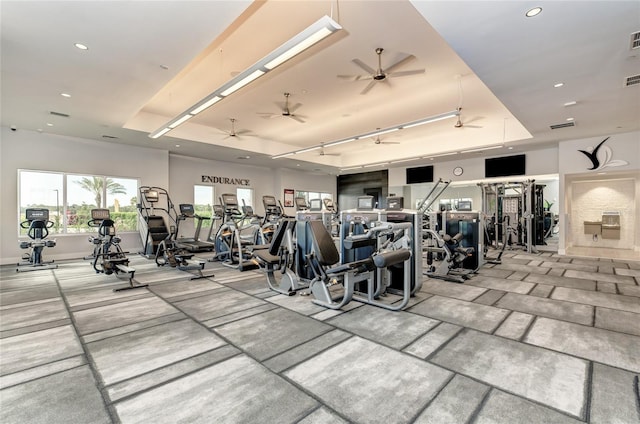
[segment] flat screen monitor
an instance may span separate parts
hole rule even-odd
[[[296,196],[295,201],[296,210],[299,211],[307,210],[308,208],[305,198],[301,197],[297,197]]]
[[[403,197],[399,197],[393,196],[387,198],[387,210],[399,210],[403,209]]]
[[[238,195],[229,193],[230,194],[222,194],[222,202],[223,204],[227,209],[232,208],[237,208],[239,203],[238,202],[237,196]]]
[[[374,200],[373,196],[361,196],[357,198],[357,209],[360,210],[373,210],[374,206]]]
[[[310,199],[309,203],[309,207],[310,211],[320,211],[322,210],[322,206],[323,204],[322,199]]]
[[[424,166],[420,167],[406,168],[406,184],[413,184],[420,183],[433,182],[433,166]]]
[[[526,171],[525,154],[503,157],[489,158],[485,159],[485,177],[489,178],[492,177],[501,177],[508,176],[525,175]]]
[[[458,203],[457,210],[460,211],[471,211],[472,209],[472,201],[466,200],[459,200]]]

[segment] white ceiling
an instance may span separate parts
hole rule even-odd
[[[640,73],[638,50],[630,50],[630,34],[640,30],[640,2],[632,1],[468,1],[277,1],[255,2],[235,1],[105,1],[101,2],[1,1],[2,125],[104,141],[167,149],[173,153],[263,166],[296,168],[335,174],[344,168],[416,157],[417,161],[398,163],[398,167],[428,162],[420,157],[504,143],[506,148],[479,153],[494,156],[553,145],[564,140],[640,130],[640,85],[624,87],[623,78]],[[151,140],[148,135],[321,17],[330,14],[343,29],[159,139]],[[273,155],[376,130],[453,110],[461,105],[463,128],[454,128],[455,118],[381,136],[382,144],[367,139],[325,149],[324,157],[317,151],[274,160]],[[383,47],[382,64],[383,69],[410,53],[416,57],[396,70],[426,69],[424,73],[381,81],[365,95],[359,94],[368,82],[340,79],[336,75],[365,73],[351,60],[356,58],[377,69],[376,47]],[[284,92],[291,92],[290,103],[305,123],[278,115]],[[565,123],[568,117],[575,117],[575,127],[551,130],[549,125]],[[535,18],[525,18],[525,11],[538,4],[544,11]],[[232,117],[239,137],[228,137]],[[82,52],[72,45],[78,41],[90,47]],[[69,118],[50,115],[51,111],[69,114]],[[576,106],[562,106],[569,101],[577,101]],[[266,120],[264,113],[275,114]]]

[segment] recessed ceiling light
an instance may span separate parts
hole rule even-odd
[[[166,65],[162,64],[161,63],[160,68],[164,70],[168,70],[170,68]]]
[[[181,145],[180,144],[176,144],[175,147],[179,148]]]
[[[53,124],[51,123],[46,123],[47,126],[53,126]]]
[[[574,121],[574,118],[572,117],[568,117],[570,118],[566,118],[566,121]]]
[[[576,105],[578,103],[575,101],[570,101],[565,103],[564,104],[565,107]]]
[[[561,82],[554,84],[554,87],[557,88],[561,87],[565,84]]]
[[[79,49],[82,50],[88,50],[88,47],[86,45],[79,43],[75,43],[74,46]]]
[[[542,8],[540,7],[535,7],[526,12],[526,16],[528,17],[532,17],[536,16],[542,12]]]
[[[61,93],[61,96],[66,98],[70,98],[71,96],[70,94],[66,93]]]
[[[509,146],[508,149],[509,150],[513,150],[513,146]]]

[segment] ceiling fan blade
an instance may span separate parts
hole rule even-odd
[[[372,75],[376,73],[376,71],[372,68],[365,64],[365,63],[358,59],[354,59],[351,61],[364,70],[368,73]]]
[[[289,107],[289,113],[292,114],[300,107],[303,105],[300,103],[298,103],[294,105]]]
[[[417,69],[415,70],[402,71],[400,72],[388,73],[388,76],[397,77],[407,76],[425,73],[425,69]]]
[[[401,144],[400,142],[392,142],[382,141],[379,143],[375,143],[378,144],[386,144],[388,145]]]
[[[337,75],[337,78],[353,81],[356,81],[367,78],[371,78],[371,76],[369,75]]]
[[[279,114],[268,112],[269,113],[261,112],[257,112],[258,115],[265,119],[269,119],[279,117],[282,115],[280,114]]]
[[[364,95],[368,93],[373,87],[377,82],[376,80],[372,80],[360,93],[362,95]]]
[[[287,116],[301,123],[305,123],[306,121],[301,118],[300,116],[294,115],[289,115]]]
[[[409,55],[390,66],[384,71],[387,73],[392,73],[394,69],[398,68],[411,61],[416,58],[414,57],[416,56],[409,54],[411,55]]]

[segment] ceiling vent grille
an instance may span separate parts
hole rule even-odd
[[[631,39],[630,46],[631,50],[637,49],[640,48],[640,31],[636,32],[631,34]]]
[[[576,126],[574,122],[567,122],[569,123],[564,123],[560,124],[552,125],[550,127],[552,130],[557,129]]]
[[[69,115],[67,114],[62,113],[53,111],[50,111],[50,114],[54,116],[69,118]]]
[[[625,80],[624,85],[628,87],[629,86],[640,84],[640,74],[637,75],[629,76],[625,78]]]

